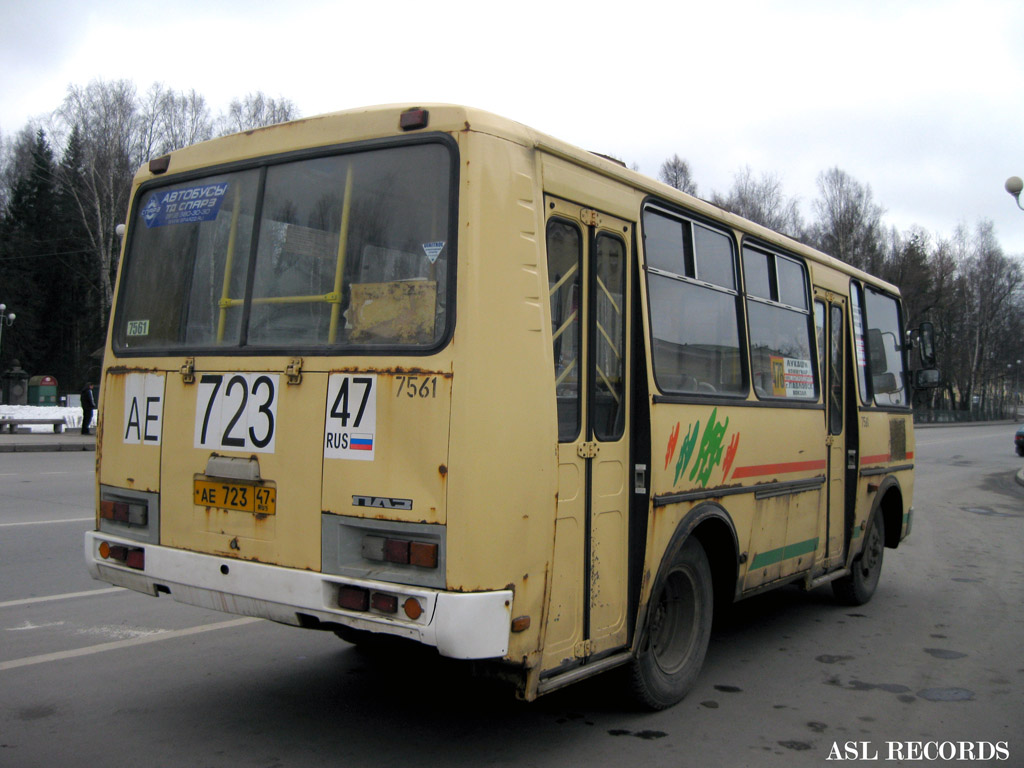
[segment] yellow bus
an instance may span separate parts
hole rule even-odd
[[[422,643],[512,682],[525,700],[620,666],[641,703],[669,707],[690,689],[704,660],[716,608],[792,581],[811,588],[831,582],[840,600],[868,601],[879,578],[884,547],[896,547],[911,529],[914,452],[906,330],[897,289],[838,261],[600,157],[488,113],[454,105],[349,110],[216,139],[150,161],[135,177],[103,369],[97,451],[97,520],[84,542],[87,565],[97,580],[189,604],[329,632],[359,644],[394,636]]]

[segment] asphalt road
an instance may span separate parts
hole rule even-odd
[[[91,525],[92,453],[0,454],[0,766],[127,765],[162,766],[715,766],[824,766],[830,756],[888,758],[893,747],[912,756],[915,743],[1004,744],[1006,758],[990,764],[1024,766],[1024,652],[1024,561],[1024,489],[1013,480],[1022,463],[1011,447],[1013,427],[1002,425],[919,429],[913,536],[898,550],[886,550],[881,584],[870,604],[853,609],[835,604],[827,587],[807,593],[792,587],[740,603],[716,625],[708,658],[695,690],[678,707],[652,715],[625,706],[612,679],[590,681],[527,704],[514,701],[505,689],[473,680],[465,666],[420,653],[397,658],[370,656],[332,636],[205,611],[112,588],[89,578],[83,566],[82,535]],[[965,764],[940,760],[912,760],[904,764]]]

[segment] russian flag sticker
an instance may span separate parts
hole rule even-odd
[[[352,450],[371,451],[373,450],[373,434],[351,434],[350,446]]]

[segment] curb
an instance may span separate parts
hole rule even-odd
[[[95,441],[74,441],[58,442],[44,439],[38,442],[0,442],[0,453],[25,452],[95,452]]]
[[[53,439],[52,435],[48,436],[44,435],[34,439],[26,439],[22,436],[12,438],[4,434],[0,439],[0,454],[37,454],[67,451],[96,451],[96,445],[95,436],[91,439]]]

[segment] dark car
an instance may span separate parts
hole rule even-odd
[[[1017,454],[1024,457],[1024,426],[1021,426],[1017,431],[1015,435],[1014,442]]]

